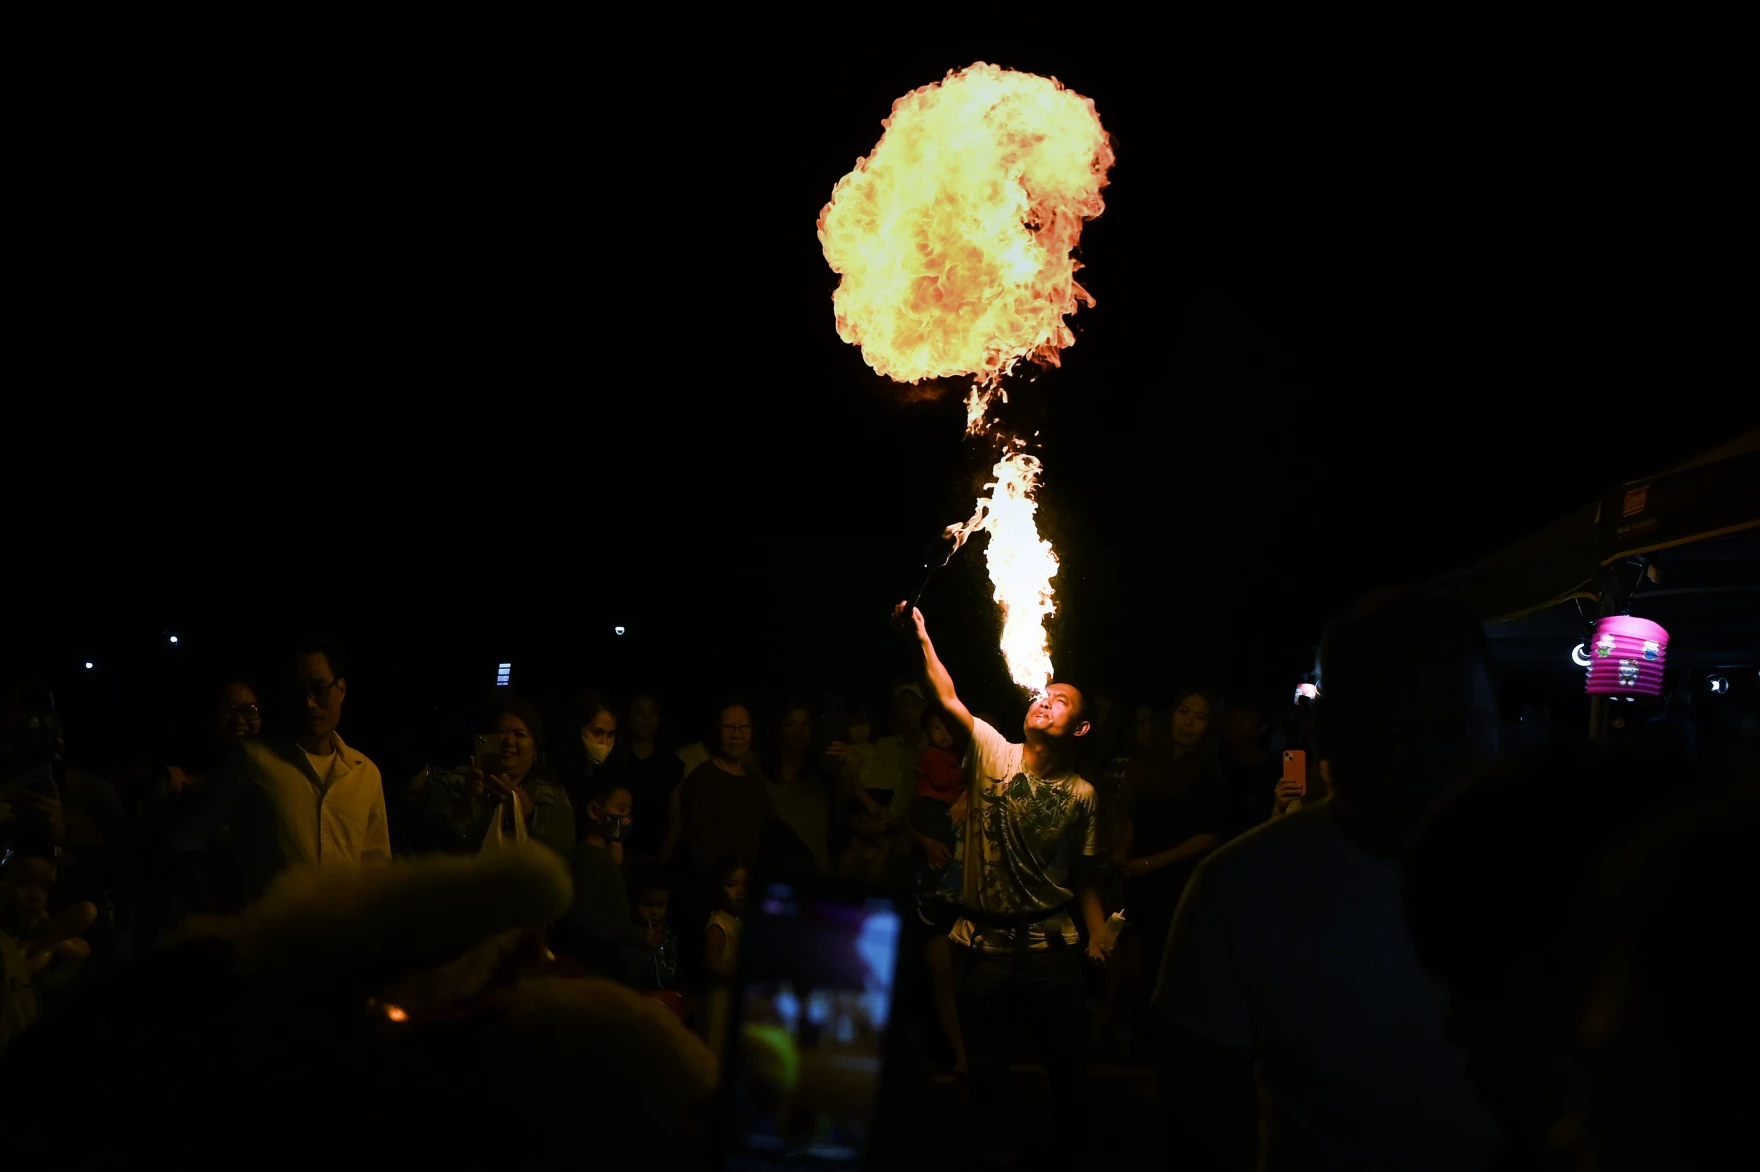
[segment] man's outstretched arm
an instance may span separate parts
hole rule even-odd
[[[911,607],[910,618],[923,655],[925,675],[936,701],[962,728],[969,737],[974,731],[974,719],[957,694],[951,677],[937,655],[920,611]],[[895,621],[902,618],[908,604],[900,602],[893,613]]]

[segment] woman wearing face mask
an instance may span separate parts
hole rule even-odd
[[[1190,874],[1200,860],[1220,843],[1226,816],[1226,782],[1219,763],[1217,730],[1222,706],[1218,695],[1207,689],[1187,689],[1173,705],[1167,745],[1127,797],[1113,852],[1125,881],[1124,909],[1141,958],[1135,1001],[1140,1001],[1151,989],[1159,973],[1161,957],[1173,915]]]
[[[595,782],[606,768],[617,742],[618,720],[608,699],[599,691],[587,691],[576,696],[566,709],[553,750],[558,775],[568,792],[577,816],[576,841],[586,833],[585,808]]]

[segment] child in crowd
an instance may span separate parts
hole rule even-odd
[[[710,896],[714,908],[704,929],[704,957],[707,981],[702,1010],[697,1024],[712,1053],[726,1053],[733,978],[737,971],[748,874],[744,860],[734,855],[720,858],[711,869],[712,880]]]
[[[678,940],[668,921],[671,880],[663,867],[652,863],[639,865],[632,871],[630,883],[632,923],[644,933],[644,943],[624,948],[630,985],[645,995],[661,1001],[682,1018],[687,1017],[687,1007],[678,987]]]
[[[967,1061],[957,1010],[954,974],[948,935],[958,916],[956,905],[939,892],[956,845],[956,827],[966,812],[966,770],[952,730],[957,726],[942,712],[932,708],[924,714],[924,728],[928,741],[916,769],[916,793],[910,809],[910,833],[922,855],[917,884],[919,918],[930,931],[926,943],[926,959],[934,1002],[952,1062],[936,1081],[946,1083],[966,1077]]]
[[[51,916],[46,907],[57,873],[53,847],[20,844],[8,848],[0,858],[0,1047],[37,1020],[45,984],[52,998],[59,976],[64,984],[75,965],[90,955],[90,946],[79,936],[95,922],[98,909],[88,901],[74,904]],[[44,973],[52,963],[61,971]]]
[[[711,894],[714,906],[705,928],[704,943],[706,964],[711,973],[720,977],[730,977],[736,972],[748,875],[745,861],[736,857],[721,859],[713,869],[713,883]]]
[[[632,800],[626,783],[608,774],[594,774],[582,788],[585,833],[575,851],[572,867],[574,899],[567,913],[554,928],[558,950],[597,975],[618,980],[626,966],[625,947],[641,945],[646,935],[630,923],[629,900],[620,862],[623,838],[632,822]]]
[[[954,824],[951,811],[965,796],[965,773],[949,720],[939,711],[931,709],[924,715],[924,727],[929,743],[919,760],[916,770],[916,795],[911,805],[910,827],[925,855],[926,866],[919,877],[919,889],[931,892],[939,885],[939,873],[948,863],[954,844]]]

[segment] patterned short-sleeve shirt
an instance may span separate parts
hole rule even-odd
[[[1072,769],[1055,778],[1038,778],[1023,769],[1024,745],[1011,743],[987,722],[977,720],[968,761],[968,818],[959,832],[954,859],[944,873],[941,890],[968,907],[995,915],[1026,916],[1067,904],[1074,898],[1069,876],[1076,857],[1097,854],[1096,790]],[[1025,934],[1024,942],[1008,929],[980,928],[963,916],[954,926],[952,940],[988,952],[1046,948],[1053,932],[1072,946],[1080,941],[1076,926],[1068,910],[1018,931]]]

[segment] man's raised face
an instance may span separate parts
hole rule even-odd
[[[1031,705],[1025,718],[1024,729],[1029,733],[1037,733],[1049,739],[1086,735],[1090,727],[1084,713],[1084,700],[1079,690],[1069,684],[1053,683],[1047,692]]]

